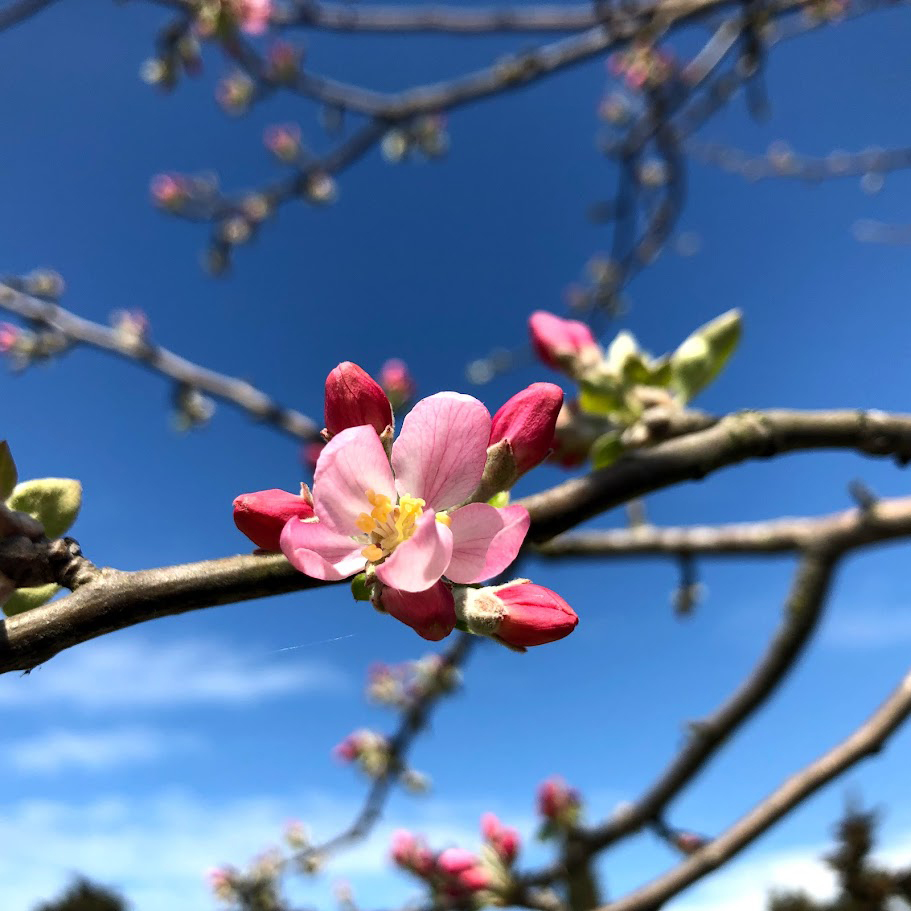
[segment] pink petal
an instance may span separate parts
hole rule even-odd
[[[490,416],[483,404],[471,396],[450,392],[442,392],[419,401],[403,422],[402,431],[392,448],[392,463],[396,477],[396,486],[400,494],[423,498],[430,508],[439,511],[463,502],[477,487],[484,469],[491,424]]]
[[[377,577],[387,586],[407,592],[421,592],[429,588],[440,579],[450,561],[453,544],[452,535],[448,527],[437,521],[432,511],[427,511],[418,520],[416,529],[412,537],[400,544],[385,561],[376,567]]]
[[[311,577],[327,581],[337,581],[348,577],[364,569],[366,561],[360,552],[364,546],[350,537],[340,534],[325,523],[292,519],[285,525],[280,538],[281,550],[292,565],[299,571]]]
[[[355,522],[360,514],[372,510],[365,493],[371,489],[396,501],[395,487],[391,469],[383,447],[375,430],[369,426],[359,426],[345,429],[335,435],[322,451],[315,471],[313,492],[317,517],[343,536],[362,534]]]
[[[451,529],[453,537],[453,550],[451,560],[444,574],[455,583],[470,584],[491,578],[508,567],[516,557],[528,531],[530,519],[527,511],[522,506],[513,506],[497,509],[487,504],[475,503],[459,508],[451,514]]]

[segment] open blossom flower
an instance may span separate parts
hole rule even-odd
[[[486,408],[473,397],[445,391],[420,401],[404,420],[401,433],[392,446],[391,465],[376,430],[370,426],[349,427],[336,434],[323,450],[316,469],[313,492],[316,520],[288,522],[281,535],[281,549],[298,571],[325,581],[341,580],[372,566],[383,585],[405,592],[425,592],[445,576],[455,583],[470,584],[490,578],[506,568],[516,556],[528,530],[529,515],[522,506],[496,508],[484,502],[460,506],[478,487],[486,462],[492,421]]]

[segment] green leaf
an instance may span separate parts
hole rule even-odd
[[[508,506],[510,501],[510,491],[500,491],[488,500],[488,504],[496,508],[502,508]]]
[[[739,342],[742,326],[742,318],[739,310],[733,309],[723,314],[696,330],[681,344],[671,357],[670,363],[674,377],[674,386],[685,402],[690,401],[718,375],[729,359]]]
[[[620,439],[621,435],[620,431],[611,431],[601,435],[595,440],[590,451],[590,458],[594,469],[606,468],[617,460],[624,453],[624,446]]]
[[[598,382],[584,381],[580,384],[579,400],[579,406],[582,411],[591,414],[606,416],[627,409],[622,392],[616,385],[604,379],[600,379]]]
[[[3,605],[3,611],[8,616],[13,616],[41,606],[50,601],[58,591],[60,587],[53,582],[45,585],[31,588],[21,588],[16,590]]]
[[[634,335],[625,330],[618,333],[608,347],[605,358],[607,369],[612,373],[619,376],[625,372],[629,358],[638,357],[641,361],[641,351]]]
[[[371,591],[370,587],[366,585],[366,573],[363,572],[355,575],[351,582],[351,591],[355,601],[369,602],[371,599]]]
[[[41,522],[48,538],[59,538],[71,527],[77,516],[81,505],[82,489],[80,482],[71,479],[45,478],[21,483],[16,486],[9,500],[10,508],[29,514]]]
[[[0,441],[0,501],[4,501],[10,496],[18,481],[18,476],[17,469],[8,444],[6,441]]]

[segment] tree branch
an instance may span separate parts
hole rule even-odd
[[[0,309],[58,333],[71,345],[84,345],[109,352],[177,382],[201,391],[239,408],[258,420],[269,424],[298,440],[311,441],[319,439],[319,429],[314,422],[296,410],[284,408],[246,381],[221,374],[198,365],[162,347],[129,339],[114,329],[85,319],[55,304],[31,295],[18,288],[16,282],[8,279],[0,282]]]
[[[617,901],[604,906],[602,911],[656,911],[670,899],[701,878],[724,864],[815,792],[863,759],[878,753],[911,712],[911,674],[910,672],[877,711],[844,741],[790,778],[725,832],[690,856],[677,867],[645,886]]]
[[[876,411],[830,411],[810,412],[771,410],[767,411],[748,411],[723,417],[711,428],[668,441],[646,450],[637,451],[625,456],[609,467],[580,478],[569,480],[551,489],[519,501],[534,517],[529,540],[543,542],[600,513],[630,500],[684,481],[700,480],[715,471],[750,459],[767,458],[787,453],[819,449],[850,449],[870,456],[892,456],[901,466],[911,459],[911,416],[888,414]]]
[[[548,557],[627,558],[637,556],[756,556],[782,554],[805,550],[821,539],[843,542],[842,546],[860,546],[868,531],[867,523],[872,522],[882,529],[885,523],[893,524],[902,535],[905,521],[911,516],[911,497],[877,502],[874,512],[852,509],[820,518],[787,518],[765,522],[727,524],[718,526],[660,527],[641,525],[634,528],[564,534],[535,549],[535,553]]]

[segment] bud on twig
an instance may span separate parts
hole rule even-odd
[[[234,501],[233,507],[235,526],[259,548],[266,551],[280,551],[279,541],[282,530],[290,519],[295,518],[302,520],[312,519],[315,515],[309,490],[306,485],[302,485],[300,496],[278,489],[272,489],[240,495]]]
[[[601,361],[603,355],[600,347],[594,338],[588,326],[579,321],[563,319],[545,311],[537,311],[529,318],[529,327],[533,346],[540,359],[547,365],[575,376],[586,368],[594,365]]]
[[[393,427],[393,416],[390,402],[380,385],[361,368],[354,363],[345,361],[334,368],[327,377],[325,389],[325,435],[327,439],[347,428],[365,425],[372,426],[381,436],[387,427]]]

